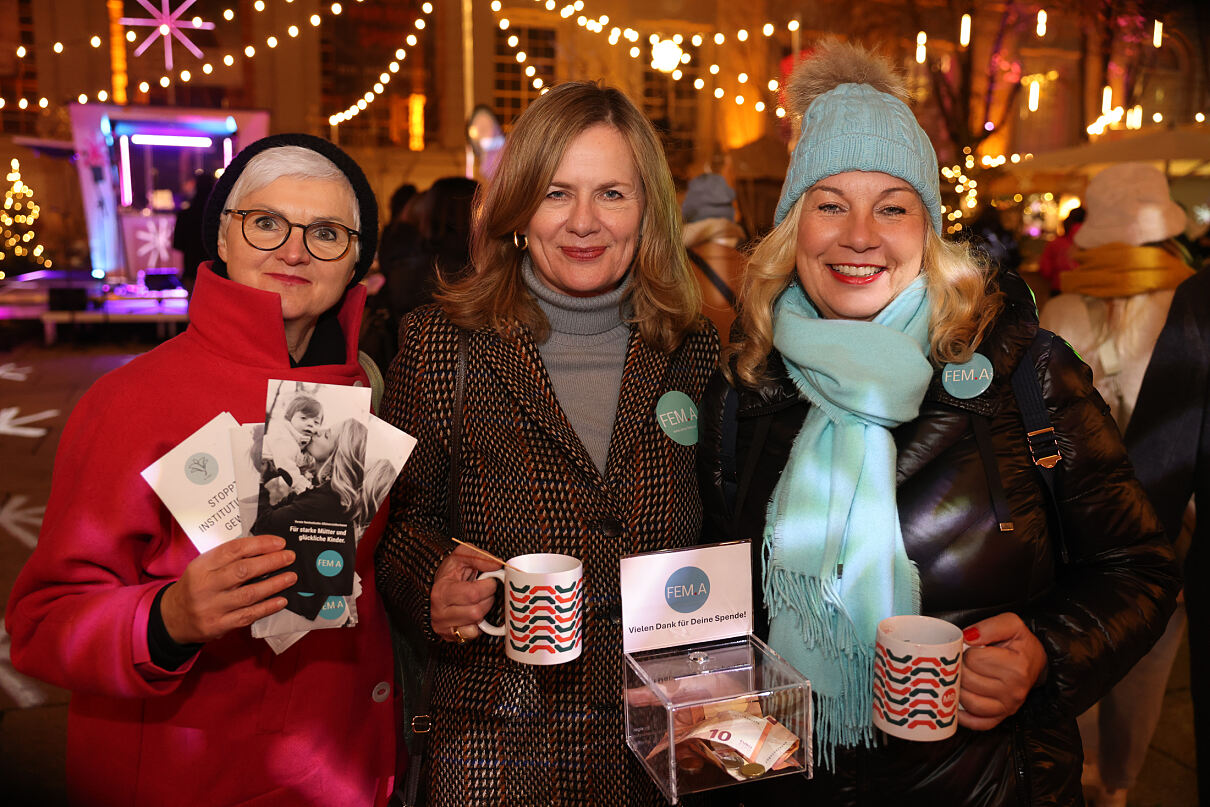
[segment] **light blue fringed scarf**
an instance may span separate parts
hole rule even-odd
[[[823,320],[796,282],[781,295],[773,310],[773,340],[801,397],[812,403],[769,504],[765,534],[764,597],[770,612],[770,644],[810,680],[816,696],[816,757],[824,767],[833,768],[835,747],[872,744],[872,674],[877,622],[890,615],[920,613],[919,573],[905,553],[896,504],[896,447],[890,429],[915,418],[933,372],[927,357],[930,306],[923,276],[917,278],[871,321]]]

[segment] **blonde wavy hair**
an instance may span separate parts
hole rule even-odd
[[[332,490],[338,495],[342,506],[351,519],[355,516],[364,480],[364,462],[368,432],[366,425],[353,418],[348,418],[339,425],[334,440],[334,450],[321,466],[317,475],[321,482],[330,482]]]
[[[966,244],[945,241],[927,224],[921,269],[927,281],[930,304],[929,359],[936,365],[969,360],[1003,308],[1003,294],[998,290],[987,262]],[[773,346],[773,309],[778,297],[793,282],[797,282],[796,267],[797,237],[805,195],[795,203],[782,222],[769,233],[752,251],[741,290],[740,320],[744,335],[729,346],[723,366],[731,380],[754,388],[767,380],[767,361]]]
[[[535,100],[517,119],[492,180],[476,197],[471,236],[471,273],[450,283],[440,283],[436,298],[450,320],[467,330],[490,326],[505,336],[519,323],[541,341],[549,333],[549,323],[523,282],[522,271],[524,251],[515,245],[515,233],[524,231],[545,197],[558,166],[571,142],[590,127],[602,124],[616,128],[629,145],[642,186],[643,212],[627,298],[634,323],[646,345],[670,354],[689,333],[701,327],[699,289],[689,269],[681,238],[681,223],[673,183],[660,140],[648,120],[622,91],[594,82],[566,82]]]

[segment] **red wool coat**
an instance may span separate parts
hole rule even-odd
[[[350,359],[344,364],[290,369],[278,295],[235,284],[204,269],[199,275],[186,332],[98,380],[73,411],[59,443],[50,498],[37,548],[14,584],[7,615],[14,667],[72,691],[68,732],[68,787],[74,803],[93,805],[384,805],[395,768],[393,666],[386,618],[374,584],[372,555],[384,518],[372,525],[359,547],[356,567],[364,582],[355,628],[316,630],[279,656],[244,628],[210,643],[178,671],[165,671],[150,660],[147,641],[148,611],[157,592],[180,575],[198,553],[139,472],[223,410],[231,412],[240,423],[264,419],[267,379],[280,378],[343,384],[367,383],[358,362],[356,342],[365,293],[360,286],[346,294],[339,315]]]

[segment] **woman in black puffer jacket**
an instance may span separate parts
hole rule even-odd
[[[791,81],[790,98],[805,116],[773,230],[752,256],[745,281],[745,303],[726,376],[716,376],[703,403],[699,463],[708,540],[752,539],[759,633],[813,681],[816,711],[816,779],[789,776],[721,791],[716,804],[1080,805],[1081,746],[1074,717],[1103,695],[1156,640],[1172,608],[1178,584],[1171,548],[1130,466],[1115,427],[1084,366],[1065,343],[1038,329],[1033,297],[1014,273],[992,281],[963,248],[942,242],[936,159],[887,66],[855,47],[825,44]],[[958,733],[936,742],[901,741],[876,732],[869,721],[868,667],[878,618],[912,611],[939,617],[963,627],[970,649],[965,652]],[[1021,362],[1036,379],[1057,439],[1031,447],[1040,456],[1059,452],[1053,505],[1032,455],[1012,376]],[[983,384],[953,383],[963,367]]]

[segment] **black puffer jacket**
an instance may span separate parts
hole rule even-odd
[[[1035,304],[1019,277],[1007,274],[1000,282],[1008,297],[1004,312],[979,349],[993,364],[995,379],[988,390],[972,400],[957,400],[943,391],[938,369],[916,419],[896,428],[898,505],[907,554],[920,568],[924,612],[963,626],[1006,611],[1018,614],[1041,641],[1049,662],[1042,681],[1018,713],[990,731],[959,730],[950,740],[913,742],[885,738],[877,749],[841,749],[834,774],[820,771],[813,783],[794,776],[728,789],[718,803],[865,805],[901,804],[1034,805],[1081,805],[1080,775],[1082,751],[1074,717],[1098,700],[1142,656],[1160,634],[1173,607],[1178,581],[1172,551],[1129,463],[1118,432],[1092,385],[1090,371],[1061,339],[1039,339]],[[769,358],[773,380],[757,390],[740,389],[735,463],[720,457],[727,381],[716,374],[703,403],[699,466],[706,516],[706,540],[752,539],[755,591],[759,600],[760,550],[768,501],[810,404],[800,400],[777,353]],[[1011,382],[1012,371],[1022,359],[1035,365],[1062,454],[1055,488],[1068,560],[1063,562],[1042,481],[1033,467]],[[992,504],[988,473],[978,449],[971,422],[986,417],[995,459],[1011,513],[1013,531],[1001,531]],[[727,502],[734,501],[738,511],[733,518]]]

